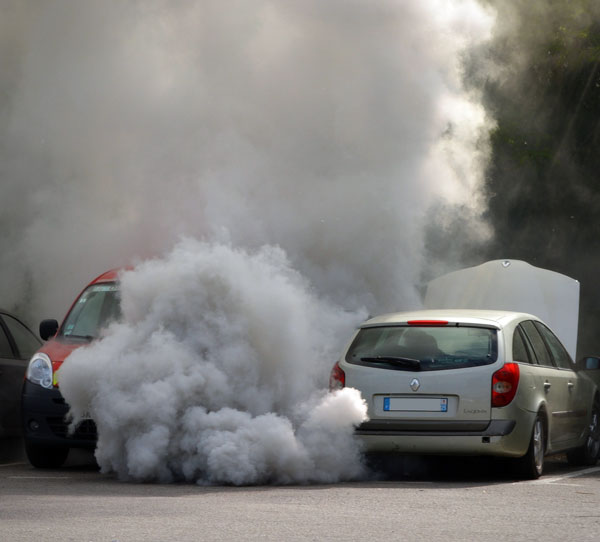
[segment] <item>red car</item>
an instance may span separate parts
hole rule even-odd
[[[79,425],[73,434],[68,434],[68,425],[65,420],[68,407],[58,388],[55,374],[68,355],[74,350],[98,337],[100,331],[110,323],[120,317],[120,304],[119,287],[117,282],[119,270],[111,270],[94,279],[81,293],[74,302],[60,327],[56,320],[45,320],[40,323],[40,335],[43,340],[47,341],[31,358],[26,372],[21,404],[25,448],[29,461],[33,466],[41,468],[60,467],[66,459],[70,448],[83,448],[94,449],[96,444],[96,428],[93,420],[86,420]]]

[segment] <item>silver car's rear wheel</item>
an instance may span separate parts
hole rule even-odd
[[[568,462],[573,465],[595,465],[599,459],[600,451],[600,399],[595,398],[593,405],[585,444],[581,447],[567,453]]]
[[[540,477],[543,471],[545,452],[546,448],[545,443],[545,425],[542,417],[539,413],[535,419],[532,430],[532,434],[527,453],[522,457],[516,460],[517,471],[519,476],[526,479],[536,479]]]
[[[538,477],[542,474],[543,470],[545,450],[544,441],[544,428],[542,420],[538,416],[535,421],[532,439],[534,464],[534,468]]]

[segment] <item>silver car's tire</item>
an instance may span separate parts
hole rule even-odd
[[[585,444],[581,447],[567,452],[567,457],[569,464],[578,466],[585,465],[589,466],[597,464],[600,454],[600,399],[596,397],[593,404],[590,421]]]
[[[544,420],[541,414],[538,413],[533,424],[532,433],[527,453],[522,457],[516,460],[517,473],[521,478],[528,479],[538,479],[543,473],[544,460],[546,448],[546,433]]]

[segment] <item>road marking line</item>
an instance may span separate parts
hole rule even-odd
[[[583,484],[561,482],[548,482],[551,483],[553,485],[558,485],[572,487],[587,487]],[[538,483],[545,483],[542,481],[538,481]]]
[[[68,476],[9,476],[6,478],[13,479],[69,479],[72,477]]]
[[[559,482],[566,479],[582,476],[596,472],[600,472],[600,467],[592,467],[586,469],[562,475],[557,477],[545,479],[541,479],[532,481],[532,483],[545,484],[549,484]]]

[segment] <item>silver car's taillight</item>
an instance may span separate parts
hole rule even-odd
[[[329,390],[334,391],[345,387],[345,374],[343,370],[339,367],[339,362],[336,362],[332,369],[330,374],[329,385]]]
[[[503,367],[495,372],[492,377],[492,407],[500,407],[508,405],[515,397],[518,387],[520,374],[519,365],[516,363],[506,363]]]

